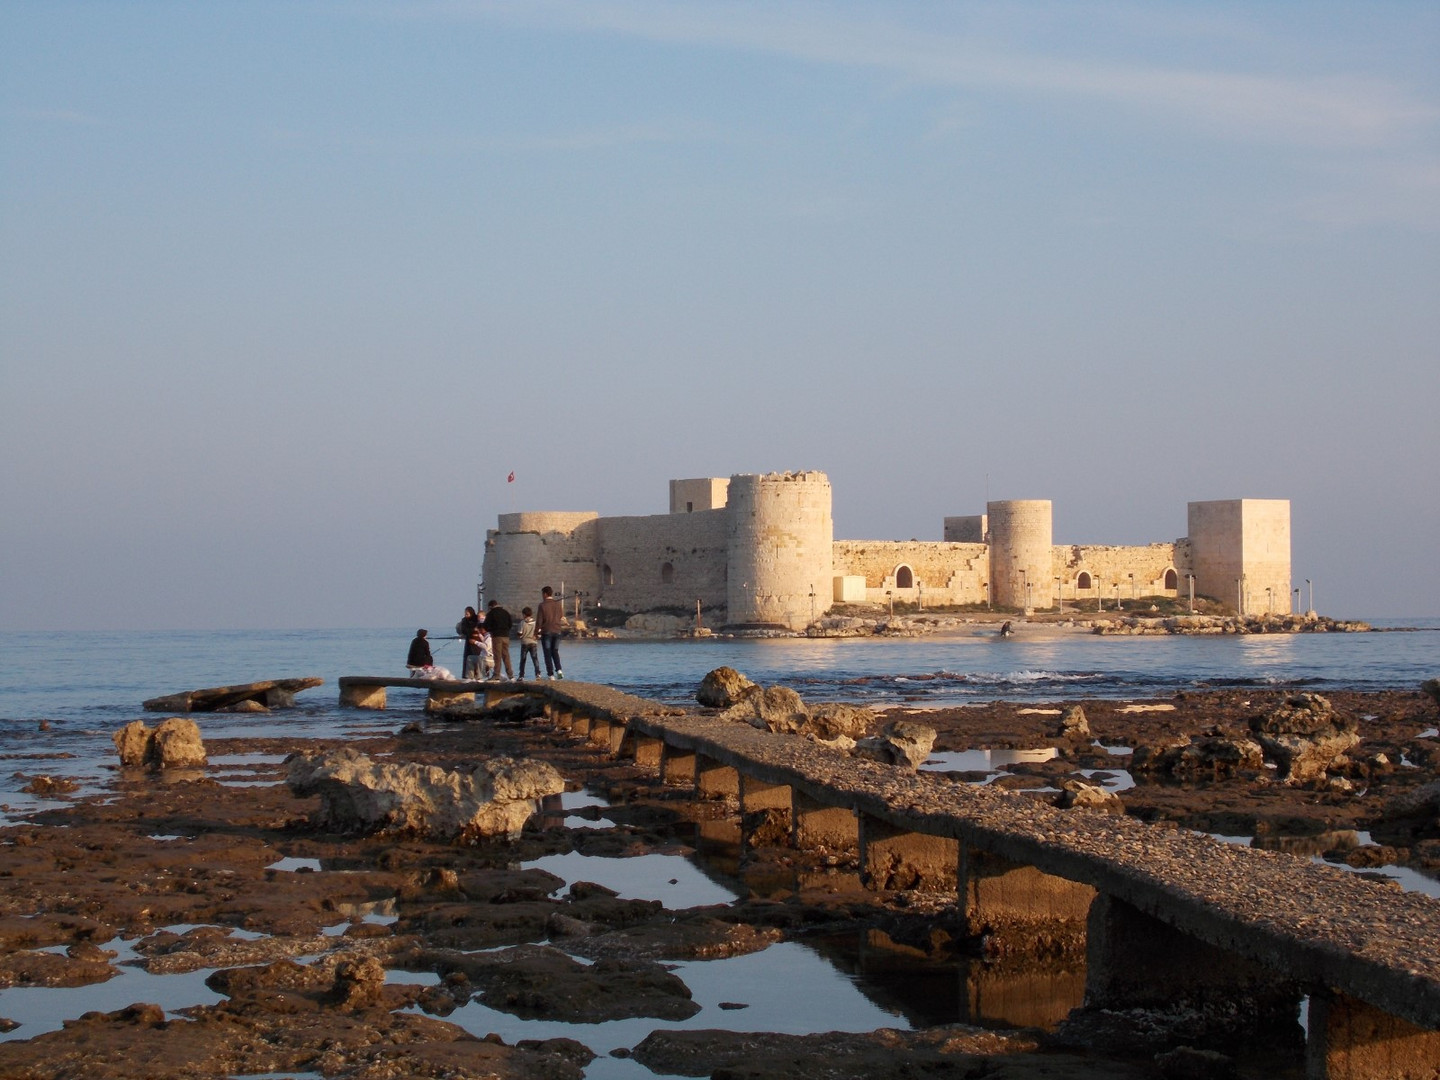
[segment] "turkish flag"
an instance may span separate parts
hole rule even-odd
[[[514,471],[510,471],[507,478],[507,483],[513,483],[515,479],[515,475]]]

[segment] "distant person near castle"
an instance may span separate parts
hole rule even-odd
[[[491,600],[488,605],[485,617],[485,624],[491,638],[494,661],[494,678],[502,679],[501,670],[503,665],[503,678],[508,680],[514,677],[511,657],[510,638],[514,620],[512,614],[495,600]]]
[[[564,679],[558,649],[558,644],[564,621],[563,607],[560,601],[554,597],[553,590],[549,585],[542,588],[542,598],[536,620],[547,677],[557,679]]]

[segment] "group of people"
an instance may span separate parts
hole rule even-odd
[[[496,601],[490,600],[483,615],[468,605],[455,630],[463,644],[462,679],[509,680],[515,678],[511,657],[511,638],[516,626],[513,615]],[[525,679],[527,658],[531,664],[535,678],[564,679],[559,654],[559,640],[564,623],[563,606],[549,585],[542,589],[538,613],[527,606],[523,608],[518,626],[520,639],[519,679]],[[450,679],[450,671],[435,665],[426,630],[420,628],[411,643],[406,663],[414,678]],[[540,657],[543,653],[546,675],[540,676]]]

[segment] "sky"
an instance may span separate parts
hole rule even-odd
[[[980,513],[988,499],[1052,499],[1056,543],[1142,544],[1184,536],[1189,500],[1290,498],[1293,572],[1326,615],[1375,618],[1440,616],[1440,6],[1430,2],[651,3],[646,0],[169,3],[0,0],[0,630],[446,626],[474,596],[487,528],[517,509],[665,513],[669,479],[819,468],[831,478],[837,539],[941,539],[944,516]]]

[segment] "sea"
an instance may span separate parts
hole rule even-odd
[[[1440,618],[1372,622],[1374,632],[1211,636],[1104,636],[1047,624],[1020,624],[1014,637],[999,638],[993,624],[976,623],[970,630],[916,638],[567,640],[560,646],[566,678],[610,685],[634,695],[676,704],[693,703],[695,690],[707,671],[729,665],[762,685],[789,685],[808,701],[844,701],[867,705],[954,706],[998,700],[1028,701],[1151,698],[1195,688],[1235,687],[1368,690],[1409,689],[1440,674]],[[159,720],[141,709],[143,700],[187,690],[279,678],[321,677],[324,685],[298,694],[296,708],[269,714],[205,714],[199,718],[206,738],[277,734],[324,737],[391,731],[424,710],[425,691],[390,690],[386,713],[339,708],[337,678],[343,675],[405,675],[404,660],[414,629],[379,629],[0,632],[0,824],[51,803],[20,792],[36,774],[66,776],[89,788],[104,783],[116,758],[110,735],[133,719]],[[431,640],[437,664],[460,671],[460,642],[437,633]]]

